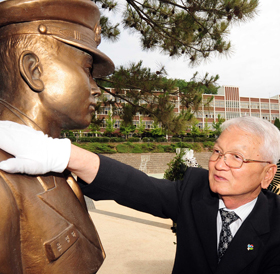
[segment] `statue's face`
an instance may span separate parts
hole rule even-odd
[[[50,54],[42,60],[42,66],[43,72],[41,76],[45,88],[39,95],[40,100],[44,115],[43,115],[49,124],[57,124],[60,128],[67,129],[74,129],[85,128],[90,124],[94,107],[96,103],[96,99],[100,92],[94,80],[92,79],[91,72],[94,61],[92,56],[83,51],[67,45],[63,44],[57,53],[57,51],[50,52]]]

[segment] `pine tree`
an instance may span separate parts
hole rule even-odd
[[[189,83],[183,80],[173,79],[167,79],[164,67],[154,73],[148,68],[142,67],[142,62],[135,63],[133,63],[128,67],[121,66],[114,74],[109,77],[97,81],[98,85],[104,91],[114,96],[112,100],[103,99],[103,104],[112,106],[114,114],[119,116],[126,124],[132,124],[133,116],[138,112],[151,118],[162,126],[167,132],[167,134],[180,134],[187,126],[187,122],[191,120],[193,116],[192,110],[197,110],[202,101],[202,93],[216,93],[218,88],[216,82],[219,76],[209,77],[207,73],[201,80],[196,73]],[[180,98],[180,105],[185,109],[178,114],[173,113],[178,95]],[[115,92],[113,94],[106,86],[113,87]]]
[[[276,118],[274,122],[274,124],[280,131],[280,122],[278,118]]]
[[[231,42],[226,39],[232,24],[245,21],[253,17],[256,13],[256,9],[259,3],[259,0],[155,0],[145,0],[141,1],[131,0],[126,0],[126,9],[121,13],[123,27],[132,30],[140,35],[142,48],[146,50],[159,49],[168,55],[177,57],[186,56],[191,64],[196,64],[214,54],[224,54],[230,51]],[[120,33],[119,24],[113,25],[108,17],[102,15],[101,22],[103,33],[103,37],[113,40],[117,40]],[[95,2],[101,9],[118,12],[118,1],[112,0],[95,0]]]

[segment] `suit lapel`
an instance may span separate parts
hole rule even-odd
[[[218,201],[217,197],[208,197],[202,199],[198,201],[193,202],[193,209],[195,220],[197,226],[197,230],[199,234],[204,251],[212,272],[215,272],[217,265],[217,236],[216,221],[218,209]]]
[[[254,260],[259,252],[265,244],[264,238],[262,238],[259,236],[269,233],[268,206],[265,195],[262,193],[259,194],[258,200],[253,210],[241,226],[237,232],[224,256],[218,266],[216,274],[225,274],[223,273],[233,274],[238,273]],[[248,249],[248,244],[253,246],[253,250]]]

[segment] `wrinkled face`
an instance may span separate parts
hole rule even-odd
[[[43,109],[44,117],[51,123],[57,124],[60,128],[67,129],[79,129],[87,127],[90,123],[96,102],[96,97],[101,93],[92,78],[91,73],[93,64],[93,60],[92,56],[83,51],[67,45],[63,44],[58,51],[53,51],[42,61],[43,71],[41,78],[44,83],[45,88],[43,92],[39,93],[40,101]]]
[[[243,163],[242,167],[238,169],[230,168],[224,163],[224,157],[222,157],[215,162],[209,161],[209,177],[210,187],[212,191],[219,194],[221,198],[227,198],[236,201],[239,206],[248,202],[257,197],[260,192],[262,187],[264,187],[264,179],[268,165],[260,163]],[[214,149],[219,151],[222,153],[229,152],[235,152],[241,154],[245,159],[264,160],[268,160],[262,157],[259,152],[262,145],[262,141],[259,137],[243,131],[235,127],[231,127],[222,133],[215,144]]]

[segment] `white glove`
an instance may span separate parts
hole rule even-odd
[[[44,174],[50,172],[58,172],[60,173],[64,171],[69,161],[71,149],[71,143],[69,139],[54,139],[45,135],[42,131],[37,131],[27,126],[8,121],[0,121],[0,148],[10,154],[14,155],[16,157],[0,162],[0,169],[10,173],[24,173],[33,175],[38,174]]]

